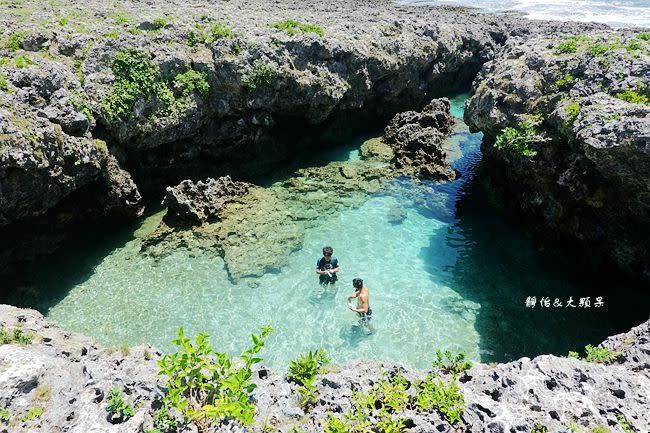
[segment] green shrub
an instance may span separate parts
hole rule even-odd
[[[161,17],[154,19],[153,24],[153,25],[155,29],[161,29],[167,26],[168,22],[166,18],[162,17]]]
[[[104,34],[103,33],[103,37],[111,39],[118,39],[119,37],[119,33],[116,31],[118,30],[112,30],[108,32]]]
[[[0,326],[0,344],[6,344],[15,343],[23,345],[28,345],[32,343],[33,337],[31,334],[26,333],[20,328],[15,328],[11,331],[7,330]]]
[[[461,421],[461,417],[464,410],[464,396],[457,385],[455,377],[447,384],[430,374],[423,380],[416,384],[417,391],[416,400],[416,405],[419,410],[430,410],[435,409],[451,424]]]
[[[566,73],[564,76],[555,81],[555,85],[559,88],[563,88],[570,85],[574,83],[575,81],[574,77],[570,73]]]
[[[14,63],[16,67],[21,69],[26,68],[34,64],[34,63],[28,56],[24,55],[19,55],[14,58]]]
[[[620,357],[620,354],[611,352],[608,348],[604,347],[594,347],[588,344],[585,348],[585,352],[586,356],[585,359],[587,362],[600,363],[608,363],[613,361]]]
[[[635,431],[629,424],[625,416],[621,413],[616,413],[616,415],[615,415],[619,425],[624,432],[627,433],[635,433]]]
[[[58,24],[63,27],[64,26],[65,26],[69,23],[69,19],[66,17],[62,17],[58,19]]]
[[[167,392],[162,401],[166,406],[177,410],[183,415],[185,422],[193,422],[206,428],[216,421],[227,418],[234,419],[245,425],[253,424],[255,408],[249,397],[257,385],[251,383],[252,365],[261,361],[256,355],[264,346],[265,340],[272,331],[271,327],[262,327],[260,335],[252,335],[253,346],[245,350],[240,357],[244,364],[240,368],[229,355],[213,351],[207,335],[201,332],[197,335],[194,343],[184,335],[183,328],[179,329],[178,336],[172,343],[180,349],[177,353],[165,355],[158,363],[160,369],[159,374],[167,376]]]
[[[272,66],[268,65],[261,61],[256,61],[253,65],[252,72],[242,75],[242,82],[245,88],[251,91],[256,89],[259,87],[270,85],[272,81],[277,75],[277,71]]]
[[[562,132],[568,134],[572,128],[576,119],[581,112],[581,108],[579,102],[572,102],[565,107],[566,112],[567,116],[562,127]]]
[[[469,361],[465,360],[466,355],[464,351],[462,351],[457,354],[452,354],[450,351],[446,350],[443,358],[443,353],[437,349],[436,354],[437,359],[432,364],[433,368],[438,368],[448,374],[456,375],[471,368],[473,364]]]
[[[5,92],[9,91],[9,84],[8,77],[5,72],[1,71],[0,72],[0,90]]]
[[[650,103],[650,99],[646,96],[638,93],[635,90],[627,89],[625,91],[617,93],[615,96],[619,99],[629,102],[634,103],[646,104],[646,105]]]
[[[642,33],[641,33],[636,36],[638,39],[646,41],[650,41],[650,33],[646,32]]]
[[[287,377],[301,384],[306,380],[313,379],[318,374],[321,367],[330,363],[331,363],[331,359],[329,358],[325,349],[321,348],[321,349],[301,355],[295,360],[291,360],[289,365]]]
[[[126,121],[132,117],[135,103],[139,100],[148,100],[155,99],[162,112],[166,112],[174,102],[174,98],[172,92],[162,80],[158,66],[150,61],[147,54],[138,50],[131,49],[118,52],[113,60],[111,68],[115,77],[112,91],[106,95],[102,102],[107,118],[112,121],[121,120]]]
[[[116,24],[121,25],[128,23],[133,20],[133,17],[129,14],[125,12],[117,12],[110,15],[110,16]]]
[[[344,421],[339,418],[335,417],[329,414],[324,427],[324,433],[352,433],[351,425]]]
[[[307,408],[311,406],[316,402],[317,396],[317,388],[314,384],[315,377],[323,366],[331,363],[331,359],[327,355],[326,350],[322,348],[317,351],[310,351],[304,355],[300,355],[296,360],[291,360],[289,366],[287,377],[295,381],[301,385],[298,389],[299,397],[299,402],[302,408]]]
[[[212,37],[212,41],[223,38],[229,38],[233,37],[234,33],[231,27],[226,23],[217,22],[212,25],[210,29],[210,33]]]
[[[589,40],[588,36],[581,35],[573,36],[569,37],[564,40],[559,44],[557,46],[554,50],[555,54],[569,54],[574,53],[577,51],[579,44],[580,44]]]
[[[0,407],[0,422],[9,423],[9,422],[11,419],[11,414],[6,408]]]
[[[23,38],[27,35],[27,32],[21,31],[16,31],[18,32],[13,32],[9,35],[5,45],[5,48],[10,51],[15,51],[20,50]]]
[[[127,404],[124,398],[121,390],[117,388],[112,388],[109,393],[107,404],[105,409],[109,414],[113,415],[117,414],[123,420],[127,420],[135,415],[134,410],[132,404]]]
[[[620,357],[622,353],[616,352],[611,352],[608,348],[604,347],[595,347],[591,345],[587,345],[585,348],[585,358],[580,358],[578,353],[573,351],[569,352],[568,356],[572,358],[579,359],[589,362],[596,363],[609,363],[614,361]]]
[[[207,95],[210,87],[207,81],[207,73],[193,70],[189,70],[181,74],[176,75],[173,80],[173,87],[177,94],[185,97],[190,95],[193,93],[197,93],[203,96]]]
[[[154,428],[154,432],[158,433],[177,432],[177,420],[171,415],[167,406],[163,405],[162,407],[155,412],[153,416]]]
[[[23,421],[31,421],[41,417],[44,412],[44,409],[40,407],[32,407],[23,418]]]
[[[635,40],[630,40],[625,47],[627,51],[635,51],[642,50],[643,48],[643,44]]]
[[[538,422],[531,430],[530,433],[548,433],[548,428],[544,425]]]
[[[299,33],[314,33],[320,36],[324,36],[324,30],[319,26],[307,23],[303,23],[297,20],[287,19],[289,20],[280,21],[273,24],[272,23],[272,27],[285,31],[289,36],[293,36]]]
[[[536,156],[537,152],[529,146],[534,143],[540,140],[539,133],[535,128],[540,122],[538,119],[532,118],[518,123],[517,128],[507,127],[503,129],[496,139],[494,146],[496,149],[504,151],[511,155],[516,157],[523,156],[531,157]]]
[[[619,48],[621,44],[614,43],[610,44],[606,43],[594,43],[589,45],[587,49],[589,53],[595,56],[599,56],[605,54],[611,50]]]

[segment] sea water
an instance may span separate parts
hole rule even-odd
[[[507,0],[503,1],[489,0],[470,1],[466,0],[398,0],[398,3],[416,5],[456,5],[476,7],[487,12],[511,12],[520,13],[531,19],[570,21],[597,22],[604,23],[614,27],[650,27],[650,0],[621,0],[617,1],[597,0]]]
[[[362,358],[402,361],[423,369],[430,365],[438,348],[466,352],[472,360],[501,361],[548,352],[564,354],[646,319],[647,291],[636,290],[619,281],[592,280],[571,268],[571,259],[537,250],[521,228],[512,226],[491,204],[474,175],[481,158],[481,134],[471,134],[461,120],[464,95],[452,100],[452,110],[459,124],[445,144],[450,159],[463,176],[458,180],[446,183],[425,182],[427,189],[407,178],[396,178],[390,188],[369,196],[361,206],[323,217],[314,228],[307,228],[302,249],[288,255],[280,271],[232,282],[218,253],[196,254],[180,248],[158,261],[139,253],[143,237],[157,226],[165,211],[151,213],[134,228],[107,232],[99,239],[67,249],[31,272],[30,283],[37,293],[31,303],[63,328],[89,335],[106,345],[150,343],[168,352],[179,326],[188,334],[207,332],[215,348],[237,355],[247,346],[250,334],[267,324],[276,328],[263,352],[265,363],[281,372],[297,354],[324,346],[336,362]],[[370,305],[374,314],[369,326],[360,326],[357,315],[346,307],[346,299],[353,293],[352,278],[362,278],[370,290]],[[342,269],[334,286],[319,286],[315,268],[324,245],[331,245]],[[562,301],[590,297],[590,308],[525,307],[526,298],[545,296]],[[359,140],[319,156],[321,165],[333,160],[359,160]],[[390,209],[401,209],[403,221],[397,222],[390,217]],[[604,306],[595,308],[596,298],[603,296]]]

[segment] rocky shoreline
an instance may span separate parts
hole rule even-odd
[[[135,1],[108,7],[69,0],[54,7],[27,0],[0,8],[5,41],[0,51],[2,58],[0,100],[0,237],[7,239],[0,254],[0,270],[6,273],[10,268],[55,250],[68,233],[78,231],[100,218],[132,218],[141,212],[143,201],[157,201],[164,189],[190,177],[195,181],[227,175],[243,181],[253,173],[269,172],[298,149],[341,142],[359,131],[385,126],[396,113],[421,108],[433,98],[467,88],[485,62],[490,61],[507,40],[603,30],[605,25],[531,21],[516,17],[488,15],[464,8],[401,7],[388,1],[330,2],[325,6],[306,1],[280,1],[272,4],[255,0],[224,1],[217,7],[209,3],[151,2],[145,10]]]
[[[154,413],[159,408],[165,385],[164,377],[157,374],[161,352],[149,346],[110,348],[101,347],[86,337],[62,330],[48,321],[38,312],[2,305],[0,309],[0,327],[5,330],[19,329],[32,336],[32,344],[0,343],[0,408],[9,411],[9,421],[0,421],[0,432],[141,432],[152,427]],[[599,426],[610,432],[648,431],[650,427],[649,401],[650,391],[650,320],[625,333],[608,338],[599,346],[621,354],[616,361],[605,364],[548,355],[521,359],[504,364],[476,364],[459,376],[458,385],[464,397],[462,423],[451,424],[437,411],[424,412],[408,409],[399,415],[405,417],[408,432],[529,432],[539,423],[553,432],[591,432]],[[284,372],[273,372],[261,365],[254,366],[253,382],[258,386],[251,396],[255,406],[255,425],[244,428],[233,422],[223,422],[208,431],[321,432],[328,415],[339,415],[351,408],[354,391],[366,392],[381,381],[399,374],[411,382],[424,378],[427,373],[399,363],[358,360],[339,366],[332,366],[315,380],[319,399],[306,411],[299,403],[298,385],[284,377]],[[116,387],[123,391],[127,402],[135,408],[133,416],[124,421],[112,419],[106,410],[109,390]],[[28,420],[27,414],[36,407],[41,409],[38,416]],[[185,432],[197,431],[191,424],[181,430]],[[628,430],[623,430],[622,419],[626,422]]]

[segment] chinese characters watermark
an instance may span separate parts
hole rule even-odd
[[[564,302],[559,298],[554,298],[552,302],[550,297],[542,297],[538,300],[536,296],[528,296],[525,301],[525,308],[534,308],[538,306],[542,308],[601,308],[605,305],[603,297],[596,297],[594,302],[592,303],[591,297],[580,297],[577,301],[571,296]]]

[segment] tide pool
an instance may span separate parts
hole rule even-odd
[[[32,304],[65,329],[84,333],[107,345],[149,343],[169,351],[178,326],[190,334],[207,331],[215,348],[237,354],[247,345],[251,334],[267,323],[275,328],[262,354],[266,364],[281,372],[297,354],[324,346],[336,362],[362,358],[401,361],[423,369],[429,366],[437,348],[465,351],[472,360],[499,361],[550,352],[567,353],[641,321],[644,313],[638,308],[649,296],[620,282],[594,281],[572,272],[566,258],[537,250],[521,229],[510,225],[490,204],[474,176],[480,161],[480,134],[471,134],[460,120],[455,131],[444,144],[451,159],[463,177],[447,184],[428,182],[420,184],[405,178],[396,178],[388,188],[368,197],[360,206],[323,217],[315,227],[306,227],[303,248],[288,255],[279,271],[231,282],[222,259],[214,252],[193,253],[181,248],[159,260],[139,254],[142,238],[156,227],[164,212],[151,213],[134,228],[107,234],[102,242],[75,247],[41,265],[31,276],[39,294]],[[362,277],[370,290],[371,328],[359,326],[357,315],[346,308],[346,298],[353,292],[351,280]],[[525,308],[524,301],[531,296],[563,299],[605,296],[604,308]],[[342,269],[334,287],[320,287],[314,269],[324,245],[331,245]],[[359,160],[359,141],[319,156],[322,165],[331,160]],[[609,284],[620,284],[619,290],[628,290],[630,303],[608,297]],[[461,119],[465,95],[453,99],[453,114]],[[395,212],[403,214],[401,222],[393,221]],[[280,180],[269,188],[280,188]]]

